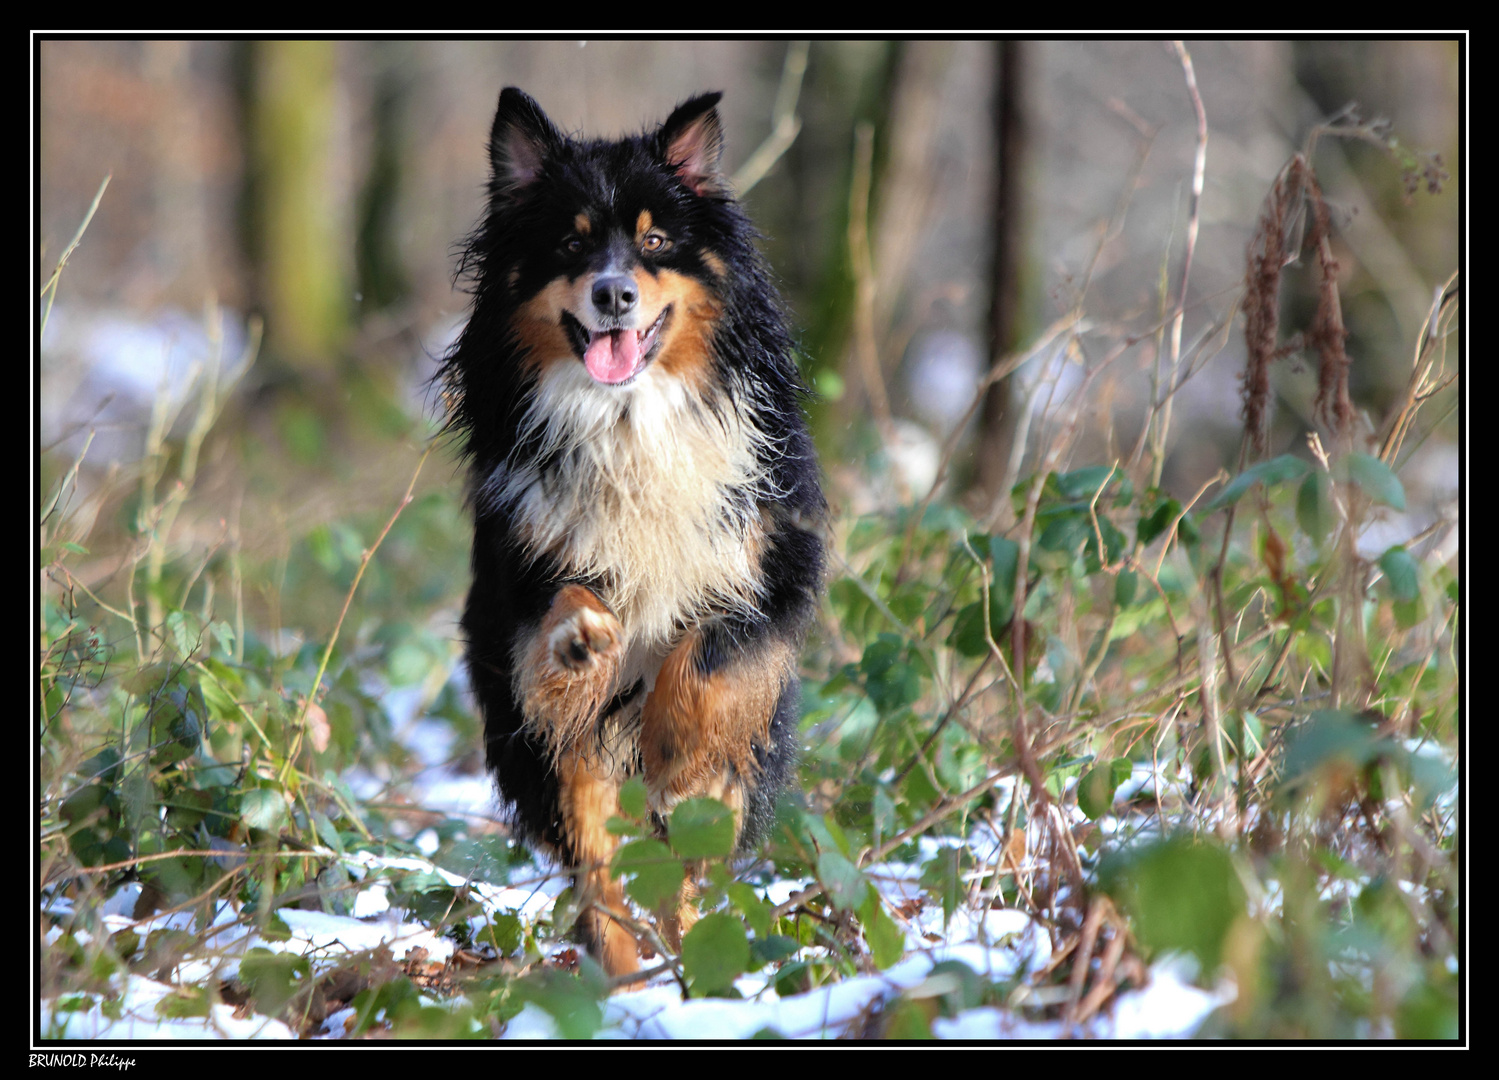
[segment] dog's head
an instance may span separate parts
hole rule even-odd
[[[722,311],[727,273],[726,254],[738,240],[742,222],[719,169],[723,142],[715,92],[696,97],[679,106],[656,131],[615,141],[574,139],[563,134],[525,92],[509,87],[501,95],[491,135],[490,212],[484,235],[486,284],[505,289],[511,329],[524,364],[545,380],[572,364],[598,387],[628,387],[652,368],[691,383],[709,375],[713,328]]]

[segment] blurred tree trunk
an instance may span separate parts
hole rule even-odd
[[[1016,41],[995,42],[995,57],[998,68],[993,113],[997,165],[994,189],[994,239],[989,333],[991,364],[1012,353],[1020,343],[1019,333],[1023,242],[1022,186],[1028,142],[1020,104],[1027,46]],[[1011,375],[990,388],[983,404],[977,443],[975,485],[985,507],[1001,497],[1017,421],[1015,410],[1019,403]],[[1015,447],[1015,452],[1023,455],[1025,447]]]
[[[409,139],[407,111],[413,71],[417,69],[409,42],[379,41],[366,45],[368,62],[374,69],[370,91],[370,122],[372,143],[369,168],[359,196],[355,254],[360,322],[373,313],[393,308],[407,299],[412,290],[410,275],[400,249],[397,218],[407,174],[414,156]]]
[[[803,237],[802,243],[782,243],[771,261],[791,278],[808,282],[807,297],[797,308],[806,371],[817,393],[808,403],[809,421],[820,446],[844,450],[854,417],[847,398],[860,392],[861,382],[847,382],[847,362],[852,338],[856,285],[848,243],[848,218],[855,147],[851,134],[863,121],[882,128],[889,110],[889,84],[894,77],[897,45],[881,41],[813,41],[802,96],[804,126],[784,160],[786,179],[779,202],[767,194],[781,180],[773,170],[754,197],[756,220],[770,237]]]
[[[271,41],[252,44],[248,113],[250,125],[249,154],[252,248],[256,262],[258,293],[265,314],[267,357],[320,382],[333,376],[349,328],[349,290],[346,267],[351,247],[344,201],[335,186],[334,114],[337,95],[335,44],[327,41]]]
[[[876,132],[873,161],[866,161],[874,180],[852,195],[850,234],[857,297],[851,346],[845,360],[845,381],[851,392],[843,400],[845,416],[870,415],[884,427],[892,417],[886,385],[901,357],[892,354],[891,332],[903,283],[908,279],[911,263],[923,233],[930,223],[935,195],[936,140],[943,82],[951,49],[950,41],[920,41],[901,45],[888,90],[887,122]],[[859,167],[856,161],[855,188],[860,187]]]

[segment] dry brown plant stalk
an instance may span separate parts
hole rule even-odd
[[[1247,254],[1244,309],[1247,357],[1242,383],[1246,436],[1253,454],[1262,457],[1267,454],[1270,411],[1269,365],[1279,356],[1279,293],[1282,270],[1287,263],[1287,236],[1293,230],[1302,201],[1307,169],[1305,160],[1299,153],[1283,168],[1273,184]]]
[[[1332,254],[1330,213],[1313,170],[1305,166],[1305,185],[1312,214],[1312,230],[1307,243],[1316,246],[1319,272],[1318,303],[1308,340],[1319,356],[1318,390],[1314,408],[1331,429],[1339,446],[1345,450],[1352,431],[1353,409],[1348,390],[1348,375],[1351,362],[1344,349],[1348,333],[1343,321],[1337,282],[1338,263]]]

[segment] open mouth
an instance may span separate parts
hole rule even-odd
[[[564,319],[574,343],[575,351],[579,353],[589,373],[597,382],[615,385],[628,383],[653,359],[660,342],[660,333],[671,311],[669,304],[648,328],[643,330],[621,329],[590,331],[569,313],[564,313]]]

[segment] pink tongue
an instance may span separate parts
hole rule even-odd
[[[635,371],[639,356],[639,338],[634,330],[618,330],[594,335],[585,350],[584,360],[587,370],[597,381],[607,383],[620,383],[629,378]]]

